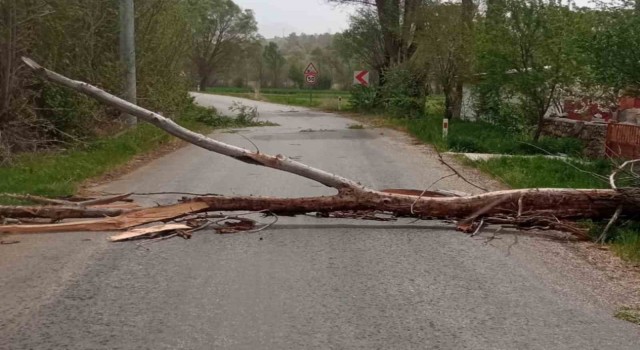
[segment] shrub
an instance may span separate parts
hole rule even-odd
[[[354,86],[350,93],[349,102],[351,108],[356,111],[361,112],[369,112],[373,110],[377,107],[377,92],[375,88],[369,87],[359,86]]]
[[[453,136],[448,137],[447,142],[448,146],[451,151],[459,152],[476,153],[482,153],[486,152],[486,150],[477,139],[470,137],[451,135]]]
[[[259,115],[257,107],[253,107],[245,105],[235,100],[229,108],[229,110],[236,113],[237,115],[236,119],[239,123],[244,124],[250,124],[255,122]]]
[[[408,117],[410,118],[424,116],[425,108],[425,93],[423,85],[415,75],[407,69],[401,68],[396,68],[386,71],[384,77],[384,84],[380,88],[380,96],[386,109],[392,116],[401,117]]]

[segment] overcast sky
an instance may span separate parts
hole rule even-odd
[[[233,0],[244,9],[252,9],[258,22],[260,34],[266,38],[271,38],[277,36],[288,36],[291,32],[311,34],[332,33],[340,32],[347,28],[350,14],[354,13],[356,7],[342,5],[338,6],[325,0]],[[593,0],[572,0],[579,6],[589,6]],[[603,0],[608,3],[614,0]],[[562,0],[564,4],[568,0]]]
[[[349,15],[355,10],[350,6],[338,6],[329,3],[325,0],[233,0],[244,9],[253,9],[257,20],[260,34],[267,38],[286,35],[292,32],[309,34],[324,33],[328,32],[333,33],[340,32],[347,28]]]

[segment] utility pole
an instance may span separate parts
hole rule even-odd
[[[134,104],[137,104],[136,80],[135,45],[135,32],[134,23],[135,19],[134,10],[134,0],[120,0],[120,50],[121,62],[124,68],[124,99]],[[137,117],[129,115],[123,115],[122,118],[127,125],[133,126],[137,124]]]

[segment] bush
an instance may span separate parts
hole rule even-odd
[[[447,138],[447,142],[448,146],[451,151],[459,152],[472,153],[483,153],[487,152],[486,148],[482,146],[480,142],[475,138],[463,136],[452,135]]]
[[[79,138],[84,138],[95,136],[95,132],[100,125],[94,116],[100,112],[104,113],[104,108],[99,105],[94,101],[78,94],[71,90],[63,88],[50,84],[43,84],[42,89],[39,95],[36,99],[36,105],[38,109],[40,117],[50,123],[49,133],[52,138],[64,138],[67,133]]]
[[[377,92],[375,88],[358,85],[359,86],[354,86],[350,93],[349,102],[351,109],[360,112],[369,112],[373,110],[378,106],[377,101]]]
[[[255,122],[259,115],[258,112],[257,107],[253,107],[245,105],[235,100],[229,108],[229,110],[236,113],[237,115],[236,119],[239,123],[244,124],[250,124]]]
[[[402,68],[396,68],[386,71],[384,77],[384,84],[380,88],[380,96],[387,112],[396,117],[406,117],[411,118],[424,116],[425,108],[425,92],[422,84],[410,70]]]
[[[322,90],[327,90],[331,89],[333,82],[332,77],[325,74],[323,74],[319,76],[316,87],[315,88]]]

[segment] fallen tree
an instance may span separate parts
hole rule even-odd
[[[267,167],[295,174],[312,180],[337,190],[337,194],[330,196],[298,198],[199,196],[183,199],[183,203],[169,206],[139,209],[116,209],[61,205],[55,203],[42,207],[0,207],[0,215],[7,217],[44,217],[58,219],[95,217],[99,214],[110,217],[88,221],[38,225],[25,225],[17,224],[0,226],[0,232],[15,233],[104,230],[119,230],[159,221],[168,222],[182,217],[210,212],[244,211],[270,213],[274,215],[293,215],[309,213],[382,212],[398,216],[413,217],[421,219],[459,219],[458,229],[473,233],[483,222],[522,227],[533,227],[565,230],[579,236],[586,236],[567,221],[581,219],[602,219],[640,213],[640,191],[636,188],[616,188],[615,183],[615,174],[625,171],[625,165],[616,173],[612,174],[612,189],[526,189],[490,192],[476,195],[459,196],[428,191],[380,191],[366,187],[357,182],[301,163],[282,155],[270,155],[233,146],[185,129],[169,119],[123,100],[87,83],[73,80],[41,67],[30,59],[23,58],[24,62],[39,75],[48,80],[80,92],[120,111],[137,117],[154,125],[172,135],[200,147],[253,165]],[[204,226],[199,215],[199,221],[194,226]]]

